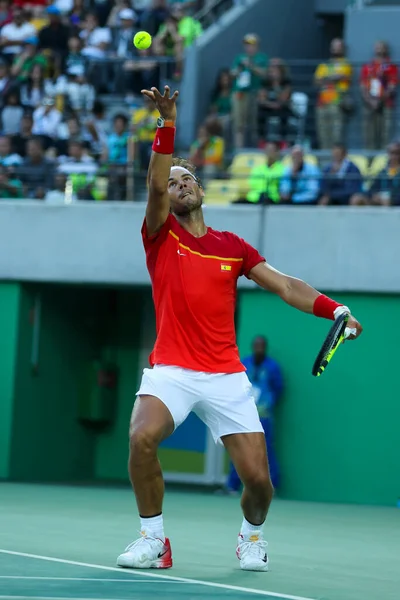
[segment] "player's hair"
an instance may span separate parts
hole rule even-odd
[[[195,180],[199,186],[199,187],[203,188],[203,185],[200,178],[196,175],[196,166],[192,163],[186,159],[179,157],[173,157],[172,162],[172,167],[181,167],[187,169],[192,175]]]

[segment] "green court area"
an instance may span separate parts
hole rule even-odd
[[[399,509],[303,503],[274,500],[265,534],[269,542],[270,573],[241,572],[235,554],[236,537],[241,521],[239,499],[206,493],[168,491],[164,510],[166,533],[171,539],[175,567],[166,571],[142,571],[122,570],[115,567],[116,556],[137,536],[139,527],[133,495],[128,489],[25,485],[2,483],[0,487],[0,600],[50,599],[59,600],[121,600],[157,598],[185,600],[214,599],[246,600],[258,596],[291,600],[398,600],[400,596],[400,513]]]

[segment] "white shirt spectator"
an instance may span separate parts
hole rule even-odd
[[[73,65],[67,70],[67,75],[71,77],[61,76],[57,79],[56,88],[56,94],[66,95],[72,109],[78,111],[82,110],[89,112],[92,110],[95,98],[95,88],[84,80],[84,69],[83,65]],[[71,79],[75,77],[78,79]]]
[[[111,42],[111,33],[108,27],[100,28],[102,27],[96,27],[93,31],[89,32],[87,30],[83,30],[80,34],[81,39],[86,43],[86,47],[82,49],[82,55],[87,56],[93,58],[104,58],[107,52],[97,47],[98,45],[103,43],[109,45]]]
[[[46,135],[50,137],[57,137],[58,128],[61,122],[62,118],[62,113],[53,107],[47,112],[47,106],[41,106],[35,110],[33,114],[33,120],[32,135]]]
[[[13,22],[2,26],[0,33],[0,38],[3,38],[9,41],[22,42],[27,39],[31,37],[36,37],[37,33],[34,26],[28,23],[24,23],[19,26]],[[2,50],[3,54],[17,54],[21,52],[24,47],[17,43],[18,44],[5,46]]]
[[[94,176],[98,169],[98,165],[97,164],[92,157],[84,153],[79,161],[71,157],[60,157],[59,160],[60,164],[57,171],[66,175],[79,174],[85,174],[89,176]]]
[[[14,106],[7,105],[4,108],[1,115],[2,131],[3,135],[14,135],[18,134],[20,130],[20,126],[24,111],[23,107],[18,105]]]

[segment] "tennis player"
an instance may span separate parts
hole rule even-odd
[[[267,290],[277,294],[289,305],[315,316],[333,320],[343,311],[350,312],[348,308],[321,294],[301,280],[284,275],[268,265],[259,252],[233,233],[217,231],[205,225],[202,208],[204,192],[191,164],[181,159],[173,159],[175,131],[177,91],[171,96],[167,85],[162,95],[155,87],[141,92],[153,101],[160,114],[148,174],[149,194],[142,234],[148,269],[151,277],[156,315],[157,340],[150,356],[151,368],[144,371],[130,423],[129,473],[136,499],[141,522],[141,537],[129,545],[117,560],[118,566],[132,568],[172,568],[172,555],[169,539],[165,537],[162,510],[164,487],[162,472],[157,456],[157,447],[194,411],[210,429],[215,441],[223,443],[233,462],[244,486],[241,503],[244,518],[239,533],[236,553],[243,570],[268,571],[267,543],[263,536],[263,528],[273,493],[268,464],[265,438],[244,366],[240,361],[235,339],[234,316],[237,280],[242,274]],[[347,326],[357,329],[352,339],[361,334],[362,328],[351,316]]]

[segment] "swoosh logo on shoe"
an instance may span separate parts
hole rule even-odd
[[[263,562],[267,563],[268,558],[267,560],[267,555],[266,553],[263,559],[262,558]]]
[[[158,558],[162,558],[166,553],[167,555],[168,549],[167,547],[164,551],[165,552],[161,552],[158,554]]]

